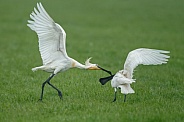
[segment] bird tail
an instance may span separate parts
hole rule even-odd
[[[45,66],[40,66],[38,67],[32,68],[33,73],[34,72],[38,70],[45,70]]]
[[[119,88],[121,88],[121,92],[122,94],[126,94],[135,93],[135,91],[131,88],[130,84],[126,84],[124,85],[120,85]]]
[[[34,68],[32,68],[33,73],[34,72],[38,70],[38,68],[36,67]]]

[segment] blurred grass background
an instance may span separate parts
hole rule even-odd
[[[105,68],[110,70],[114,73],[123,68],[123,64],[129,51],[142,47],[153,48],[167,50],[171,51],[170,55],[171,57],[167,65],[157,66],[139,66],[134,75],[137,80],[132,86],[136,93],[127,96],[127,102],[123,104],[123,96],[119,92],[116,104],[111,102],[113,99],[113,90],[110,85],[110,81],[106,86],[101,86],[97,79],[108,75],[100,71],[88,71],[76,69],[69,70],[66,72],[58,74],[51,82],[63,91],[63,101],[60,101],[55,91],[46,85],[43,103],[37,102],[40,96],[42,82],[50,75],[41,71],[34,73],[31,70],[32,67],[38,66],[42,63],[38,49],[37,35],[26,26],[30,14],[38,1],[34,0],[31,1],[27,0],[8,0],[4,1],[0,1],[0,65],[1,71],[0,76],[1,80],[0,91],[0,121],[5,122],[54,121],[96,122],[129,121],[153,121],[182,122],[184,119],[184,112],[183,108],[184,98],[184,91],[183,93],[184,84],[183,80],[184,64],[183,46],[184,42],[184,0],[178,0],[107,0],[95,1],[85,0],[57,0],[53,1],[47,0],[41,1],[46,10],[52,18],[64,28],[67,34],[67,44],[66,44],[68,55],[72,57],[80,62],[84,62],[88,57],[93,57],[92,63],[96,63]]]

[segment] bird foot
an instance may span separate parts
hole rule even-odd
[[[115,99],[111,102],[115,102],[117,100]]]
[[[61,91],[58,91],[58,95],[60,98],[61,99],[62,99],[62,95]]]
[[[38,102],[43,102],[42,99],[39,99]]]

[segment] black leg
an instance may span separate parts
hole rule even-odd
[[[43,97],[44,88],[46,83],[50,81],[54,76],[56,74],[52,74],[45,82],[43,82],[42,86],[42,90],[41,95],[39,100],[42,101]]]
[[[42,85],[42,90],[41,95],[39,101],[42,101],[44,88],[46,83],[48,82],[46,80]]]
[[[61,99],[62,95],[60,90],[59,90],[54,86],[50,83],[50,81],[54,76],[56,74],[52,74],[45,82],[43,82],[42,86],[42,90],[41,95],[39,100],[42,101],[43,97],[44,88],[46,83],[47,83],[51,86],[58,91],[58,94]]]
[[[126,93],[124,96],[124,102],[126,102]]]
[[[51,84],[49,80],[48,84],[56,90],[58,91],[58,95],[60,98],[61,99],[62,98],[62,94],[60,90]]]
[[[117,89],[115,87],[114,96],[114,100],[111,102],[115,102],[116,100]]]

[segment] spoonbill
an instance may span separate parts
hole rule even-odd
[[[34,10],[30,15],[30,18],[33,20],[28,20],[28,22],[27,26],[31,29],[37,33],[39,42],[39,49],[41,56],[43,64],[42,66],[37,66],[39,67],[32,68],[32,71],[42,70],[51,73],[51,74],[48,79],[44,82],[43,81],[41,95],[39,100],[42,101],[45,84],[47,83],[58,92],[58,96],[59,96],[61,100],[62,97],[62,93],[60,90],[50,83],[50,81],[54,76],[60,72],[66,71],[67,70],[71,68],[75,68],[91,70],[102,70],[107,72],[111,74],[111,72],[107,70],[104,69],[96,64],[89,63],[91,58],[90,58],[86,60],[85,65],[82,64],[75,60],[76,59],[71,58],[67,55],[65,43],[66,43],[66,33],[62,27],[58,24],[54,22],[54,21],[49,15],[44,8],[41,3],[37,3],[37,10],[35,7]]]
[[[168,60],[168,58],[170,58],[171,57],[165,54],[170,53],[169,51],[160,50],[154,49],[142,48],[138,48],[140,49],[136,49],[130,52],[129,53],[124,64],[124,69],[119,71],[114,75],[109,76],[104,78],[100,78],[99,82],[103,85],[109,81],[110,79],[111,81],[111,85],[114,89],[114,98],[113,102],[117,101],[116,100],[117,87],[121,89],[121,93],[124,94],[124,103],[126,100],[126,95],[128,94],[135,93],[135,91],[131,88],[130,83],[131,85],[134,81],[135,83],[135,79],[133,79],[133,74],[134,70],[137,66],[141,64],[146,65],[157,65],[166,64]]]

